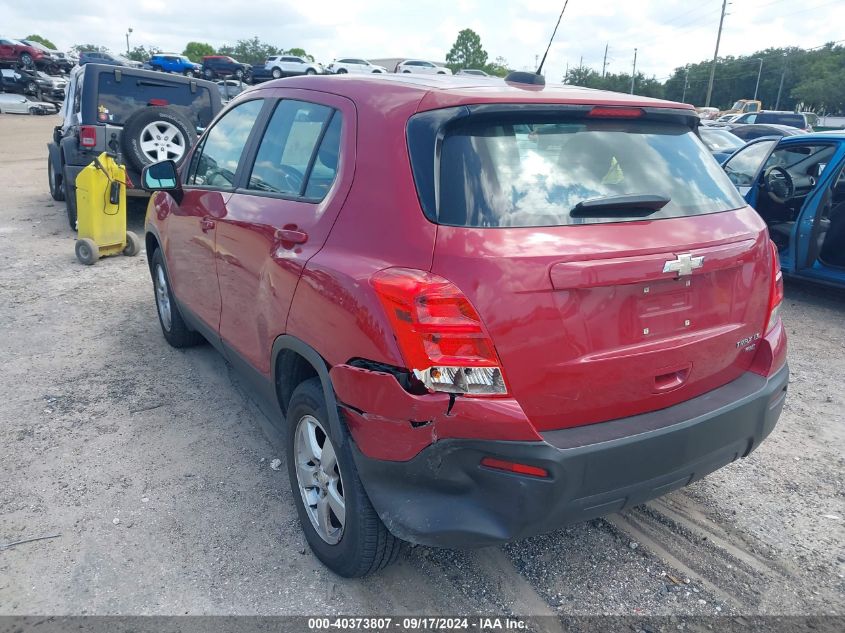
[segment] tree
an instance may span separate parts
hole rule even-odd
[[[616,92],[627,93],[631,92],[631,75],[626,73],[608,73],[603,77],[595,70],[585,66],[570,68],[563,83],[580,86]],[[647,78],[643,73],[638,72],[635,79],[634,93],[641,96],[662,98],[664,94],[664,85],[654,77]]]
[[[57,50],[57,48],[53,42],[41,36],[36,34],[31,34],[33,35],[29,35],[24,39],[35,41],[40,43],[46,47],[53,50]]]
[[[202,57],[215,54],[215,49],[210,44],[203,42],[191,41],[186,44],[183,54],[195,63],[201,62]]]
[[[311,62],[314,62],[315,58],[311,55],[307,53],[304,49],[300,48],[291,48],[283,52],[283,54],[291,55],[301,57]]]
[[[162,51],[158,48],[153,46],[147,47],[140,45],[141,46],[136,46],[131,50],[127,56],[131,60],[142,62],[146,62],[153,55]]]
[[[495,61],[487,64],[483,69],[486,72],[491,75],[501,77],[505,77],[510,71],[507,60],[500,56],[495,59]]]
[[[108,48],[104,46],[97,45],[91,44],[77,44],[70,48],[77,53],[85,51],[89,51],[108,52]]]
[[[480,36],[471,29],[466,28],[460,31],[455,42],[446,57],[447,66],[454,72],[464,68],[471,69],[484,69],[487,64],[488,55],[482,46]]]
[[[255,65],[264,63],[268,56],[282,54],[282,49],[270,44],[264,43],[257,37],[253,37],[252,39],[240,40],[233,46],[227,44],[222,46],[218,50],[218,54],[231,56],[241,62]]]

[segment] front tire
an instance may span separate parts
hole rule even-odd
[[[156,305],[163,336],[172,347],[183,348],[194,346],[200,343],[204,340],[200,334],[190,329],[185,322],[172,295],[169,278],[166,271],[162,250],[157,248],[152,258],[151,265]]]
[[[308,68],[305,73],[305,74],[310,76],[312,75],[316,75],[317,73],[315,72],[317,71],[312,68]]]
[[[278,68],[273,68],[271,74],[274,79],[278,79],[282,77],[282,73],[280,69]]]
[[[307,541],[317,558],[332,571],[343,577],[361,577],[383,568],[397,559],[403,543],[388,531],[373,508],[359,479],[350,448],[350,439],[345,429],[341,429],[342,437],[336,437],[330,424],[320,378],[312,378],[298,385],[291,398],[288,413],[286,453],[290,483],[301,525]]]

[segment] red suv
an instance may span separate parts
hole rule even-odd
[[[303,530],[315,554],[331,569],[344,576],[362,576],[396,559],[401,541],[454,547],[494,545],[627,508],[690,483],[750,453],[773,430],[783,405],[788,381],[785,331],[778,316],[783,290],[777,255],[761,218],[746,204],[697,136],[698,117],[691,106],[568,86],[546,87],[509,82],[496,85],[470,78],[350,76],[284,79],[242,93],[204,133],[179,175],[169,161],[148,166],[142,180],[154,194],[147,212],[146,244],[164,338],[178,348],[207,339],[255,384],[287,438],[287,469]]]

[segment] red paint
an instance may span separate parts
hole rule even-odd
[[[456,81],[447,91],[419,79],[307,77],[266,83],[236,100],[294,98],[332,106],[343,113],[340,169],[330,194],[319,204],[255,195],[247,191],[224,193],[186,188],[181,205],[165,194],[157,195],[148,220],[161,234],[175,294],[263,375],[271,375],[270,353],[277,336],[291,334],[313,347],[326,362],[353,437],[363,453],[385,459],[408,459],[432,442],[449,437],[539,441],[538,431],[595,423],[668,407],[728,383],[749,369],[767,375],[784,364],[786,340],[779,322],[765,334],[771,295],[769,249],[763,220],[750,208],[678,219],[538,228],[479,229],[435,226],[423,216],[410,167],[405,131],[409,117],[422,110],[486,103],[556,103],[594,106],[630,117],[642,107],[691,108],[685,105],[568,87],[527,88]],[[405,392],[391,375],[357,369],[346,364],[356,357],[407,368],[395,328],[371,281],[385,268],[409,268],[444,278],[468,300],[493,344],[509,390],[507,397],[455,397],[450,410],[448,395],[414,396]],[[705,254],[704,267],[679,280],[662,273],[662,264],[682,253]],[[760,334],[756,349],[738,348],[737,341]],[[203,233],[203,218],[216,225]]]

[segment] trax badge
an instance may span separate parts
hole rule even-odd
[[[743,348],[749,345],[760,338],[761,334],[758,332],[752,335],[740,340],[736,342],[736,348]],[[751,346],[751,348],[745,351],[752,351],[755,346]]]
[[[666,273],[671,272],[677,272],[678,276],[691,275],[693,270],[703,267],[704,256],[693,257],[690,253],[678,255],[677,259],[665,262],[662,272]]]

